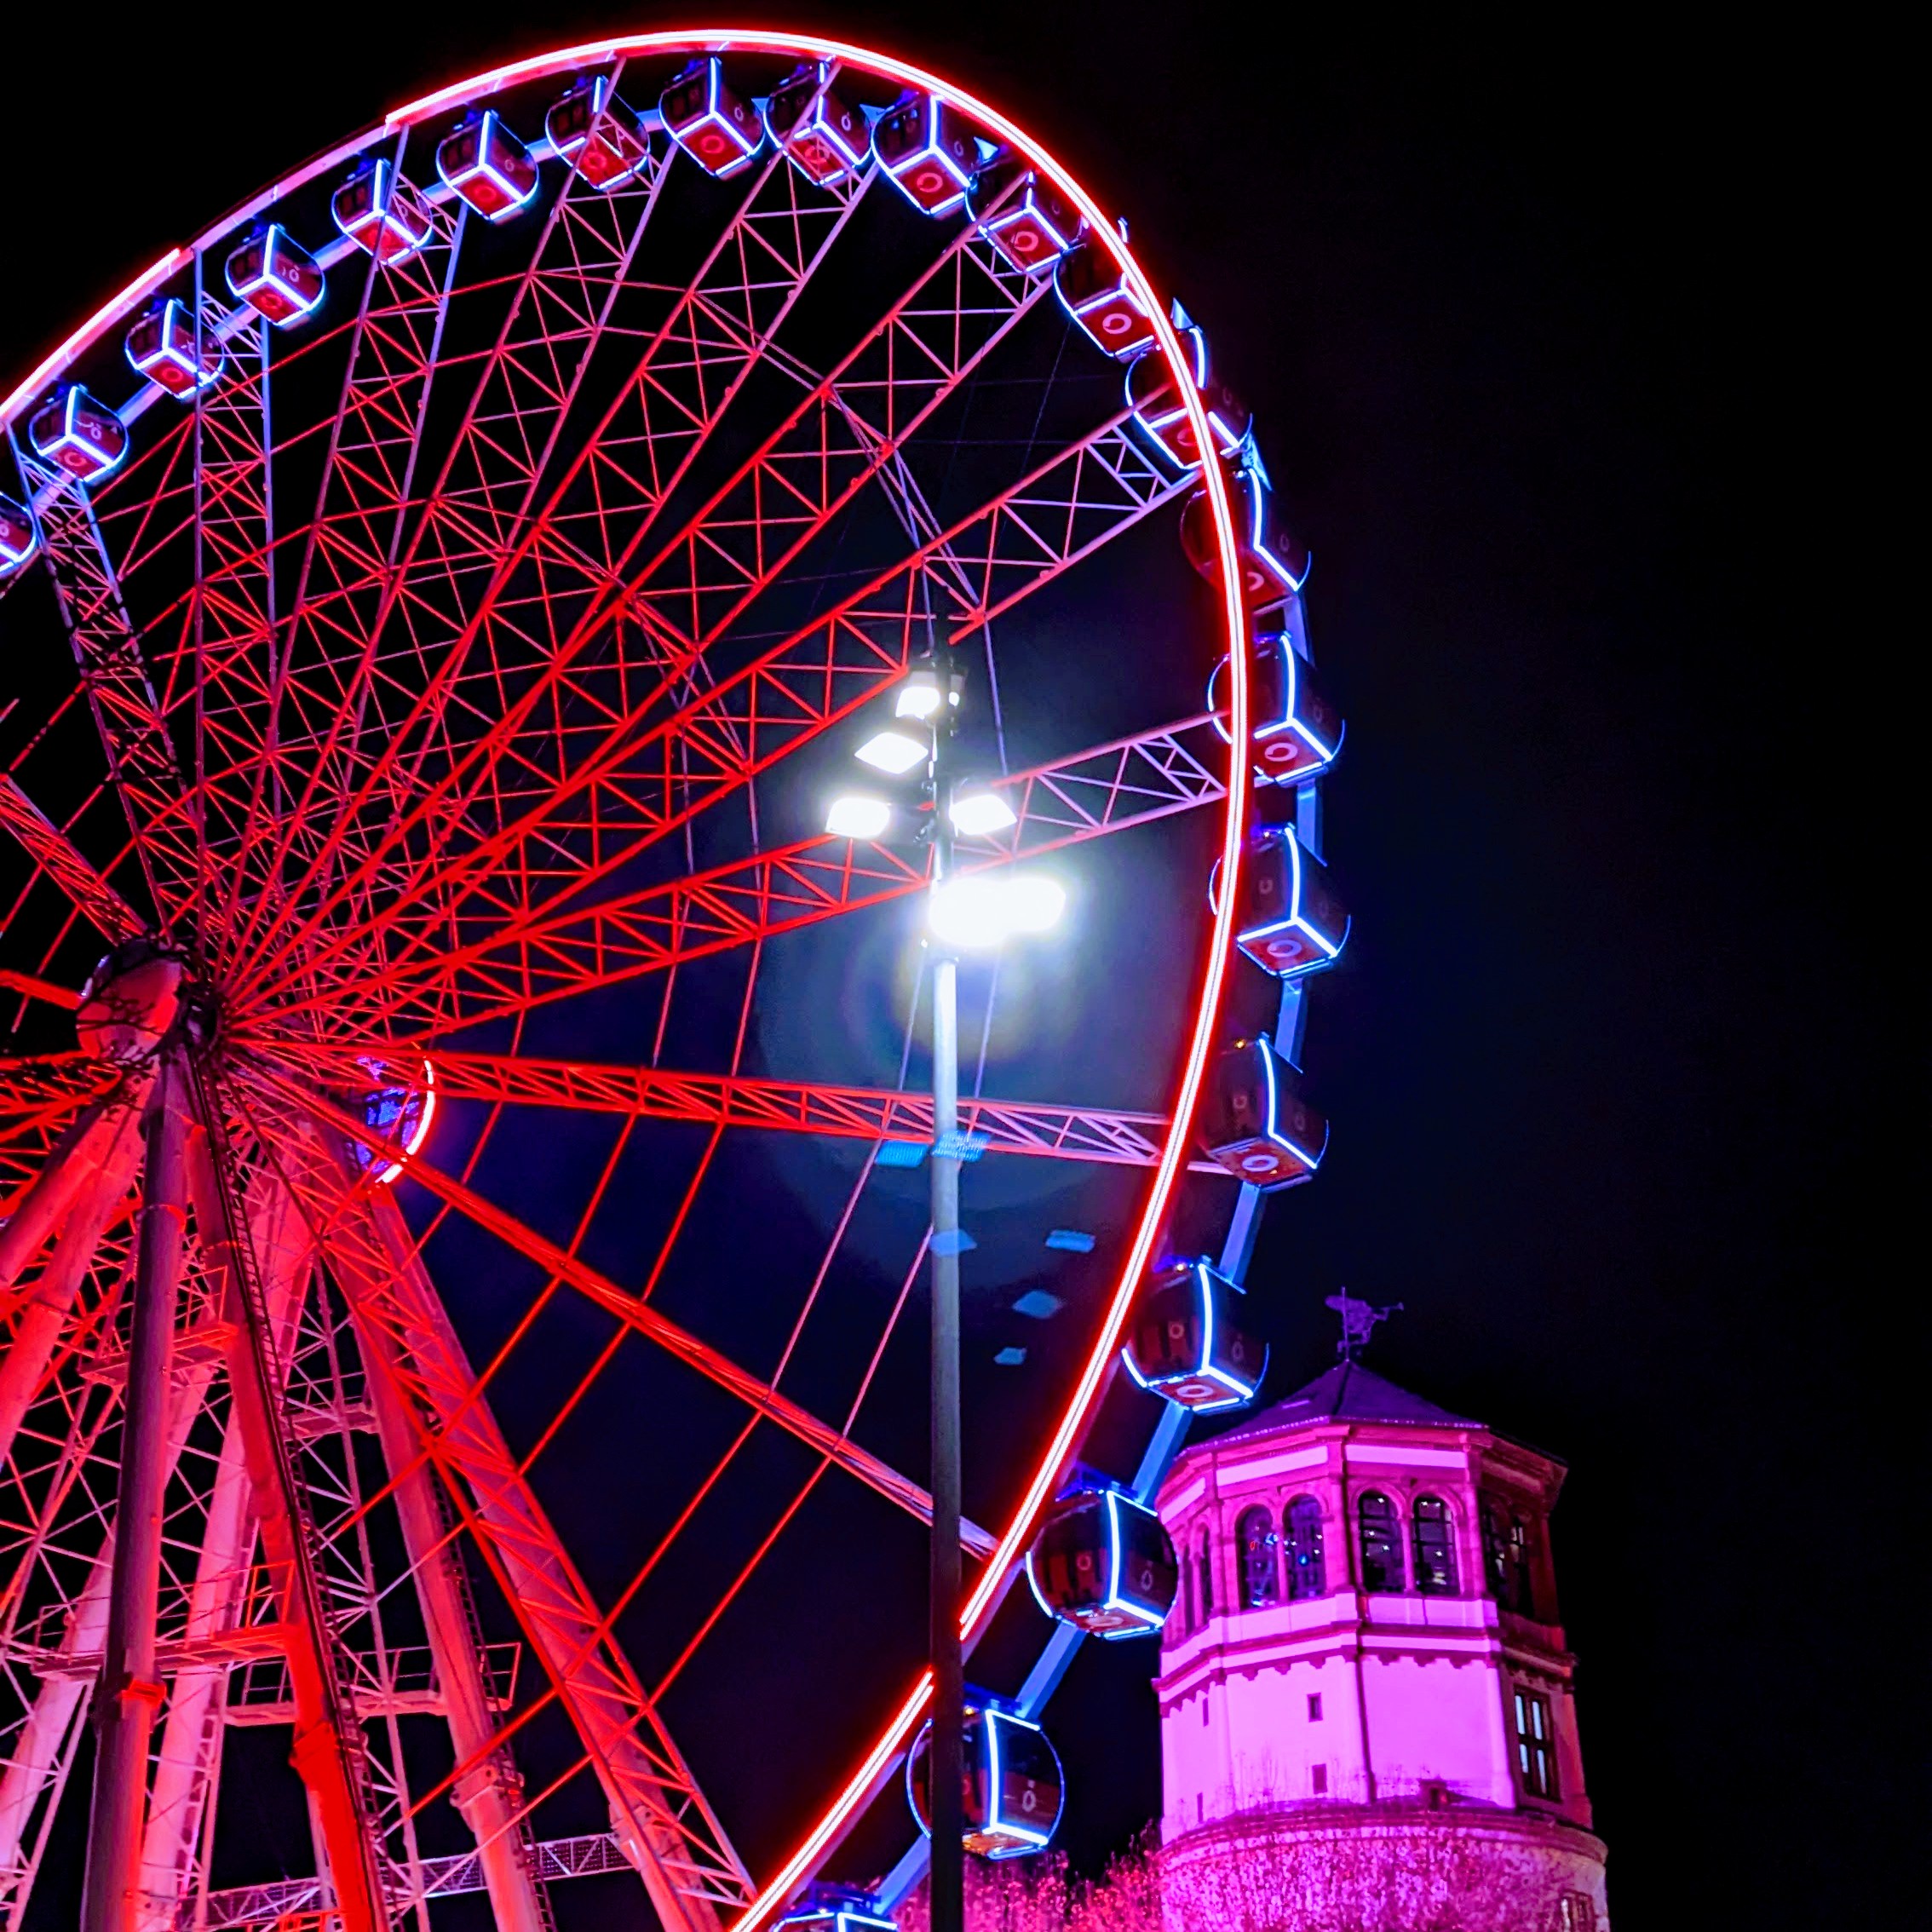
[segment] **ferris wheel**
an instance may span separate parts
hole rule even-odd
[[[1173,1596],[1172,1557],[1144,1504],[1190,1413],[1246,1400],[1261,1375],[1233,1296],[1262,1196],[1314,1172],[1326,1130],[1295,1091],[1302,991],[1347,936],[1320,864],[1318,787],[1342,734],[1308,672],[1301,551],[1276,523],[1254,429],[1187,314],[1159,299],[1117,224],[1030,134],[937,76],[815,37],[645,34],[526,60],[423,98],[282,179],[136,279],[0,404],[0,883],[8,1049],[0,1078],[0,1927],[22,1924],[60,1834],[85,1819],[89,1925],[434,1927],[469,1893],[519,1932],[572,1921],[572,1879],[638,1886],[670,1932],[883,1918],[918,1868],[918,1841],[863,1911],[810,1894],[912,1756],[929,1694],[917,1565],[934,1505],[923,1481],[923,1162],[969,1163],[965,1640],[983,1647],[976,1848],[997,1855],[1045,1843],[1061,1795],[1038,1713],[1077,1639],[1156,1629]],[[1028,880],[1073,900],[1072,964],[973,969],[957,1129],[919,1090],[921,961],[940,803],[887,752],[825,828],[852,756],[935,710],[975,769],[946,807],[953,882]],[[1128,1402],[1130,1452],[1107,1476],[1080,1464],[1104,1403]]]

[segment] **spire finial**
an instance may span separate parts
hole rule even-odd
[[[1339,1313],[1343,1326],[1343,1336],[1337,1345],[1337,1356],[1352,1363],[1368,1342],[1376,1325],[1394,1313],[1401,1311],[1404,1304],[1398,1302],[1375,1308],[1363,1300],[1348,1296],[1345,1288],[1326,1299],[1325,1305]]]

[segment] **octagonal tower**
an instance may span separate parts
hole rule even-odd
[[[1547,1522],[1566,1471],[1555,1459],[1444,1410],[1348,1360],[1247,1423],[1182,1454],[1161,1487],[1157,1506],[1182,1559],[1183,1591],[1164,1634],[1158,1688],[1163,1733],[1164,1862],[1204,1920],[1288,1926],[1460,1927],[1474,1932],[1605,1932],[1604,1846],[1592,1835],[1573,1692],[1573,1665],[1557,1610]]]

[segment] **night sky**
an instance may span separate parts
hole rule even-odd
[[[1112,5],[929,9],[763,8],[761,19],[841,30],[953,72],[1040,132],[1109,205],[1124,210],[1156,282],[1183,297],[1256,411],[1276,488],[1316,555],[1308,610],[1323,679],[1349,718],[1347,754],[1328,788],[1327,852],[1356,920],[1345,963],[1316,989],[1307,1063],[1334,1136],[1320,1181],[1271,1209],[1251,1278],[1279,1395],[1331,1360],[1331,1292],[1406,1303],[1373,1344],[1382,1373],[1561,1455],[1573,1471],[1554,1532],[1590,1785],[1619,1925],[1856,1923],[1883,1900],[1908,1759],[1889,1645],[1917,1642],[1870,1594],[1900,1581],[1915,1538],[1862,1472],[1884,1462],[1897,1415],[1877,1362],[1910,1351],[1894,1304],[1921,1273],[1883,1245],[1892,1136],[1876,1096],[1907,1049],[1882,1015],[1871,936],[1892,913],[1861,882],[1878,814],[1845,768],[1864,743],[1863,624],[1828,582],[1833,560],[1797,432],[1813,418],[1802,292],[1829,259],[1778,103],[1723,46],[1668,42],[1608,16],[1557,43],[1530,28],[1412,31],[1390,14],[1335,34],[1311,15],[1256,30],[1250,10]],[[301,37],[258,39],[274,10],[197,5],[191,32],[120,34],[70,64],[9,72],[9,244],[0,366],[18,373],[135,269],[284,168],[424,89],[520,53],[685,16],[594,8],[302,9]],[[1049,1719],[1072,1774],[1067,1847],[1093,1866],[1158,1805],[1148,1647],[1087,1647]]]

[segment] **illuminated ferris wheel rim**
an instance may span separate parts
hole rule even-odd
[[[197,256],[260,219],[280,200],[402,129],[469,108],[522,83],[637,57],[743,54],[834,61],[943,101],[1048,177],[1085,221],[1088,240],[1105,248],[1153,325],[1156,348],[1172,371],[1184,375],[1190,361],[1164,305],[1118,227],[1074,175],[1035,137],[983,100],[933,72],[845,41],[808,34],[731,28],[669,30],[584,43],[490,70],[416,99],[360,134],[305,163],[134,279],[39,365],[0,405],[0,422],[11,429],[78,362]],[[980,1631],[997,1604],[1095,1409],[1187,1155],[1193,1118],[1216,1031],[1234,936],[1237,893],[1225,890],[1214,911],[1198,1001],[1165,1138],[1133,1237],[1084,1367],[1026,1487],[1022,1500],[968,1600],[962,1620],[969,1640]],[[769,1923],[825,1854],[911,1738],[929,1694],[923,1676],[901,1702],[878,1739],[796,1849],[735,1923],[733,1932],[753,1932]],[[1240,553],[1227,474],[1211,459],[1199,466],[1219,554],[1223,641],[1233,673],[1228,681],[1228,730],[1236,745],[1247,741],[1250,699]],[[1241,866],[1251,767],[1245,757],[1229,757],[1219,864],[1222,878],[1233,883]],[[1213,451],[1216,435],[1196,384],[1184,378],[1175,383],[1200,451]],[[120,413],[124,420],[141,414],[164,392],[150,382]]]

